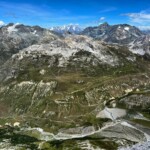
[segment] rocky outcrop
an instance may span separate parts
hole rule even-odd
[[[150,147],[150,141],[146,142],[145,142],[138,144],[137,144],[131,147],[123,148],[118,149],[120,150],[148,150]]]
[[[145,110],[149,108],[150,104],[150,96],[146,95],[142,95],[138,94],[139,95],[134,94],[136,95],[132,95],[124,98],[119,101],[119,104],[123,105],[125,108],[130,109]]]

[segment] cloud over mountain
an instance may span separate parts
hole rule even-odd
[[[4,22],[0,20],[0,26],[5,25],[5,23]]]

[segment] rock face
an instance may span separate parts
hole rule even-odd
[[[99,118],[108,118],[112,120],[116,120],[117,118],[124,117],[126,115],[126,111],[124,109],[112,108],[108,108],[106,107],[105,109],[98,113],[96,117]]]

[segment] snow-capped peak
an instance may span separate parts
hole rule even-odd
[[[72,25],[74,24],[69,24],[71,25],[67,25],[61,26],[51,27],[50,30],[60,33],[65,34],[63,33],[69,32],[74,34],[79,33],[83,30],[78,24]]]

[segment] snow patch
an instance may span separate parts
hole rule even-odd
[[[17,32],[18,31],[15,27],[20,24],[18,23],[17,23],[13,25],[8,27],[7,30],[9,33],[9,34],[13,32]]]
[[[38,36],[40,35],[38,35],[36,30],[35,29],[32,33],[33,35]]]
[[[125,27],[124,30],[129,31],[131,29],[129,27]]]

